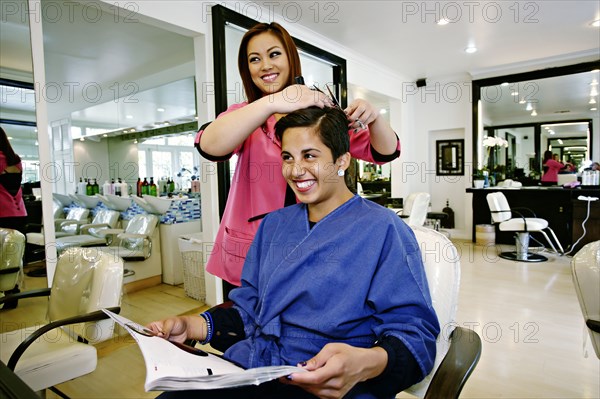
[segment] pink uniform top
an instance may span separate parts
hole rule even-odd
[[[275,136],[275,116],[270,116],[264,124],[249,135],[247,139],[229,155],[224,157],[211,156],[200,149],[200,142],[203,130],[198,131],[195,142],[198,149],[205,158],[215,161],[227,160],[235,153],[238,157],[225,209],[211,253],[206,266],[207,271],[239,287],[242,268],[247,252],[252,242],[263,216],[268,213],[284,206],[287,183],[282,174],[281,145]],[[350,133],[350,152],[353,157],[367,161],[380,164],[391,161],[400,155],[400,142],[395,153],[388,156],[379,154],[371,149],[369,129]],[[244,107],[247,103],[231,105],[222,115]]]
[[[564,168],[564,164],[561,163],[552,159],[548,159],[544,164],[548,169],[544,173],[541,179],[542,182],[551,182],[556,183],[558,180],[558,172]]]
[[[0,179],[0,217],[14,217],[27,216],[27,214],[22,195],[22,190],[20,187],[20,173],[9,174],[4,172],[8,166],[5,154],[0,150],[0,172],[3,176]],[[14,186],[13,193],[9,192],[10,187],[7,181],[9,177]],[[22,163],[14,165],[22,171]]]

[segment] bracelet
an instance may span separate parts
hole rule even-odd
[[[204,312],[199,315],[205,320],[207,328],[206,336],[204,340],[199,343],[205,345],[206,344],[210,342],[212,338],[213,334],[213,330],[214,324],[212,319],[212,315],[208,312]]]

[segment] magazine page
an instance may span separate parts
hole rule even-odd
[[[293,366],[273,366],[250,369],[246,370],[228,361],[217,355],[181,344],[175,343],[154,335],[154,333],[143,326],[103,308],[103,311],[126,330],[136,341],[143,355],[146,366],[146,376],[145,387],[146,391],[162,391],[196,389],[215,389],[248,385],[255,385],[304,370]]]

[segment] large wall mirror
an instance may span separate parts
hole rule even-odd
[[[598,101],[598,89],[600,61],[593,61],[570,66],[553,68],[513,75],[503,76],[473,81],[473,158],[479,167],[493,167],[505,178],[521,179],[528,184],[535,184],[542,172],[541,160],[544,152],[549,149],[560,157],[561,161],[573,163],[580,171],[600,156],[600,149],[594,138],[598,133],[599,120]],[[495,136],[505,140],[506,144],[494,154],[494,158],[491,162],[483,144],[484,136]]]
[[[42,224],[42,211],[40,181],[40,164],[38,140],[38,132],[36,120],[36,109],[29,23],[29,14],[27,10],[27,1],[6,2],[2,7],[2,22],[0,26],[0,125],[7,134],[10,143],[15,152],[21,157],[23,169],[22,184],[25,204],[27,211],[27,224]]]
[[[244,101],[243,85],[237,67],[237,56],[240,42],[245,32],[259,22],[227,8],[218,5],[212,7],[214,69],[215,73],[215,109],[217,114],[226,110],[228,106]],[[347,103],[346,60],[300,40],[293,38],[299,50],[303,75],[306,84],[310,86],[314,84],[324,88],[325,84],[331,84],[335,90],[335,94],[344,108]],[[232,176],[235,167],[235,157],[228,162],[218,163],[219,206],[221,216],[224,210]]]

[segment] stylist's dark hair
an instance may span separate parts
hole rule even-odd
[[[250,74],[247,50],[249,40],[260,34],[267,32],[273,33],[281,42],[284,50],[287,55],[290,71],[288,81],[282,89],[290,85],[294,84],[294,76],[302,76],[300,60],[297,48],[290,34],[279,24],[275,22],[269,23],[259,23],[248,30],[244,35],[240,44],[238,55],[238,68],[242,79],[245,92],[249,103],[261,98],[263,93],[253,82]]]
[[[21,158],[15,153],[9,141],[6,133],[2,127],[0,127],[0,151],[3,152],[6,158],[8,166],[12,166],[17,164],[21,162]]]
[[[295,127],[306,127],[313,128],[315,132],[319,135],[322,142],[331,150],[334,162],[342,155],[350,150],[350,142],[348,132],[348,123],[346,114],[341,110],[337,108],[327,107],[322,108],[316,107],[310,107],[305,109],[301,109],[293,112],[280,119],[275,126],[275,134],[280,143],[286,130]]]
[[[547,149],[544,153],[543,160],[543,164],[547,161],[553,158],[553,154],[552,151],[548,150]]]

